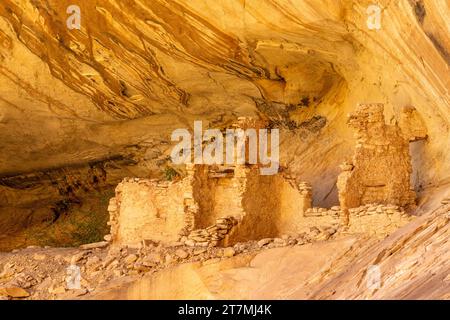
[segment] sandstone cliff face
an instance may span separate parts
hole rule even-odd
[[[69,166],[122,156],[139,160],[141,166],[155,168],[155,161],[165,159],[166,143],[173,128],[192,126],[193,119],[208,120],[214,128],[239,115],[263,114],[285,127],[282,146],[282,163],[304,179],[321,183],[314,200],[328,204],[337,201],[337,190],[332,190],[342,156],[350,154],[353,144],[351,131],[345,127],[345,116],[360,102],[385,102],[388,122],[399,121],[402,108],[408,105],[415,107],[427,130],[429,140],[418,148],[415,169],[415,185],[424,187],[438,183],[448,177],[450,158],[444,150],[449,143],[449,74],[448,3],[444,1],[378,1],[382,10],[380,30],[369,30],[366,24],[369,1],[214,1],[120,1],[99,0],[79,3],[81,11],[81,30],[69,30],[66,25],[68,1],[36,1],[4,0],[0,7],[0,60],[2,150],[0,171],[3,176]]]
[[[261,117],[280,130],[281,167],[297,182],[308,181],[313,187],[313,204],[327,208],[338,203],[337,177],[340,172],[339,165],[354,155],[356,140],[346,123],[348,114],[354,111],[358,103],[383,103],[386,125],[398,125],[405,140],[409,140],[412,160],[412,185],[418,197],[418,215],[433,209],[447,191],[450,180],[450,101],[450,51],[449,24],[450,8],[447,1],[420,0],[376,1],[381,10],[380,29],[369,29],[367,7],[375,2],[363,0],[193,0],[95,0],[83,1],[61,0],[1,0],[0,8],[0,233],[6,234],[43,221],[51,221],[71,210],[88,207],[90,211],[106,214],[106,205],[98,209],[93,193],[110,192],[125,177],[159,177],[167,164],[172,146],[169,135],[175,128],[192,128],[194,120],[201,120],[211,128],[223,128],[241,116]],[[81,29],[67,29],[68,7],[74,3],[81,8]]]

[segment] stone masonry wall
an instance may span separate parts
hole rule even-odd
[[[408,215],[402,208],[396,205],[372,204],[367,204],[354,208],[348,209],[349,219],[349,223],[344,232],[348,234],[362,233],[382,238],[391,233],[412,220],[414,218]],[[339,225],[341,216],[343,213],[341,207],[335,206],[329,209],[313,207],[304,213],[305,218],[300,220],[296,230],[320,226],[335,225]]]
[[[227,239],[229,244],[250,240],[260,239],[266,237],[275,237],[291,231],[295,231],[297,225],[302,218],[302,212],[311,207],[311,187],[305,182],[296,185],[294,179],[285,178],[281,174],[268,176],[260,175],[257,167],[240,166],[237,176],[243,176],[240,186],[238,198],[241,198],[243,211],[242,217],[237,225],[232,231]]]
[[[311,206],[311,187],[306,183],[296,186],[294,180],[285,179],[280,175],[267,176],[261,175],[257,166],[245,165],[228,166],[224,168],[209,166],[196,165],[187,167],[187,176],[180,181],[172,182],[143,179],[124,179],[116,189],[116,196],[111,199],[109,208],[110,216],[111,233],[106,239],[116,244],[135,245],[144,240],[170,242],[187,241],[188,245],[203,246],[228,245],[239,242],[277,236],[289,230],[293,230],[298,223],[294,222],[302,217],[302,212]]]
[[[109,238],[112,242],[118,244],[137,245],[144,240],[152,240],[168,242],[173,242],[179,240],[179,235],[189,224],[189,214],[187,211],[188,206],[185,205],[185,196],[188,200],[190,194],[192,194],[187,180],[179,183],[165,182],[159,182],[154,180],[140,179],[125,179],[116,187],[116,196],[110,200],[109,210],[110,212],[110,218],[111,234]]]

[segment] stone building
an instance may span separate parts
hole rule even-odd
[[[383,113],[384,105],[379,103],[374,104],[359,104],[356,111],[349,116],[348,123],[356,132],[357,143],[355,152],[352,160],[341,165],[342,172],[338,177],[337,183],[340,204],[344,212],[348,209],[372,203],[389,204],[403,206],[414,204],[415,194],[410,188],[411,164],[411,158],[409,152],[409,140],[403,136],[398,125],[386,125]]]
[[[258,164],[210,165],[186,165],[186,177],[177,181],[161,181],[153,179],[126,178],[116,187],[116,196],[109,201],[111,234],[105,238],[114,244],[135,246],[147,240],[169,243],[182,243],[189,246],[226,246],[245,241],[280,236],[284,234],[298,232],[303,229],[343,223],[347,226],[347,232],[364,232],[383,236],[411,220],[401,207],[414,204],[415,194],[410,188],[411,167],[407,137],[402,136],[399,127],[384,124],[383,104],[360,104],[355,113],[350,116],[349,123],[356,131],[358,141],[353,159],[343,165],[337,183],[340,205],[329,209],[312,207],[312,186],[306,182],[298,183],[280,173],[273,175],[261,175]],[[263,128],[257,122],[240,119],[236,125],[240,128],[254,127]]]
[[[117,244],[137,245],[144,240],[161,241],[167,243],[182,241],[189,245],[204,246],[229,245],[237,242],[276,236],[290,231],[296,225],[295,221],[301,218],[301,213],[311,206],[311,199],[302,186],[296,186],[294,182],[279,175],[264,176],[260,174],[257,166],[241,165],[223,167],[202,165],[192,165],[187,168],[187,176],[179,181],[161,181],[135,178],[123,180],[116,189],[116,196],[110,200],[109,206],[111,231],[110,240]]]
[[[123,180],[116,188],[116,195],[109,204],[111,233],[108,239],[117,244],[135,245],[144,240],[162,241],[166,243],[182,241],[190,245],[206,246],[227,245],[242,241],[267,237],[274,237],[293,229],[302,212],[311,207],[311,188],[302,184],[296,185],[295,181],[283,177],[280,173],[273,175],[261,175],[259,165],[248,163],[248,139],[245,144],[245,163],[226,165],[186,165],[186,176],[180,181],[163,181],[131,178]],[[249,128],[259,130],[266,127],[261,121],[247,118],[240,118],[231,127],[245,130]]]

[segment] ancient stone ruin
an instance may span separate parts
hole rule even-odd
[[[178,181],[163,181],[132,178],[123,180],[116,189],[116,195],[109,204],[111,234],[105,238],[119,245],[137,245],[144,240],[161,241],[166,243],[181,242],[190,246],[228,246],[237,242],[276,236],[294,229],[296,221],[305,210],[311,207],[311,193],[304,184],[296,185],[295,181],[284,177],[280,174],[270,175],[261,175],[258,164],[249,164],[248,136],[243,151],[245,155],[243,164],[236,163],[229,165],[210,165],[186,164],[186,177]],[[257,130],[265,127],[263,121],[241,117],[231,127],[244,130],[250,128]],[[243,146],[236,144],[236,148]]]
[[[340,204],[344,212],[344,221],[349,209],[373,203],[388,204],[403,206],[414,204],[415,194],[410,185],[410,176],[412,171],[408,140],[403,137],[398,126],[385,124],[383,112],[383,104],[359,104],[356,111],[349,116],[348,123],[356,132],[357,143],[355,152],[352,160],[341,165],[342,171],[338,178],[337,184]]]
[[[243,0],[93,0],[89,1],[27,0],[0,0],[0,295],[0,299],[185,299],[189,300],[346,299],[450,299],[450,66],[450,1],[440,0]]]
[[[111,234],[105,238],[114,244],[137,246],[148,240],[204,247],[232,245],[239,242],[278,236],[304,228],[338,224],[344,222],[348,232],[365,232],[379,234],[394,230],[409,220],[402,207],[413,204],[415,196],[410,187],[411,166],[407,139],[402,136],[399,127],[384,124],[383,104],[360,104],[355,113],[350,116],[349,124],[356,129],[358,142],[353,160],[342,165],[343,172],[338,176],[338,184],[340,206],[335,206],[330,209],[312,207],[312,185],[303,181],[298,184],[281,173],[269,176],[261,175],[257,165],[244,164],[224,165],[186,165],[186,177],[177,181],[163,181],[133,178],[124,179],[116,188],[116,195],[109,204]],[[235,126],[242,128],[257,127],[258,121],[240,119]]]
[[[142,179],[126,179],[120,183],[116,189],[116,196],[111,199],[109,207],[110,215],[111,235],[107,239],[117,244],[137,245],[144,240],[162,241],[167,243],[180,241],[191,246],[206,246],[229,245],[237,242],[268,237],[274,237],[289,230],[294,224],[295,218],[308,208],[310,202],[294,184],[280,175],[268,176],[260,175],[258,168],[254,166],[240,165],[223,167],[200,165],[193,165],[187,168],[187,176],[180,181],[161,181]]]

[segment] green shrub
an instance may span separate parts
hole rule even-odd
[[[171,181],[175,178],[179,176],[179,173],[174,169],[170,167],[166,167],[164,170],[164,176],[167,181]]]

